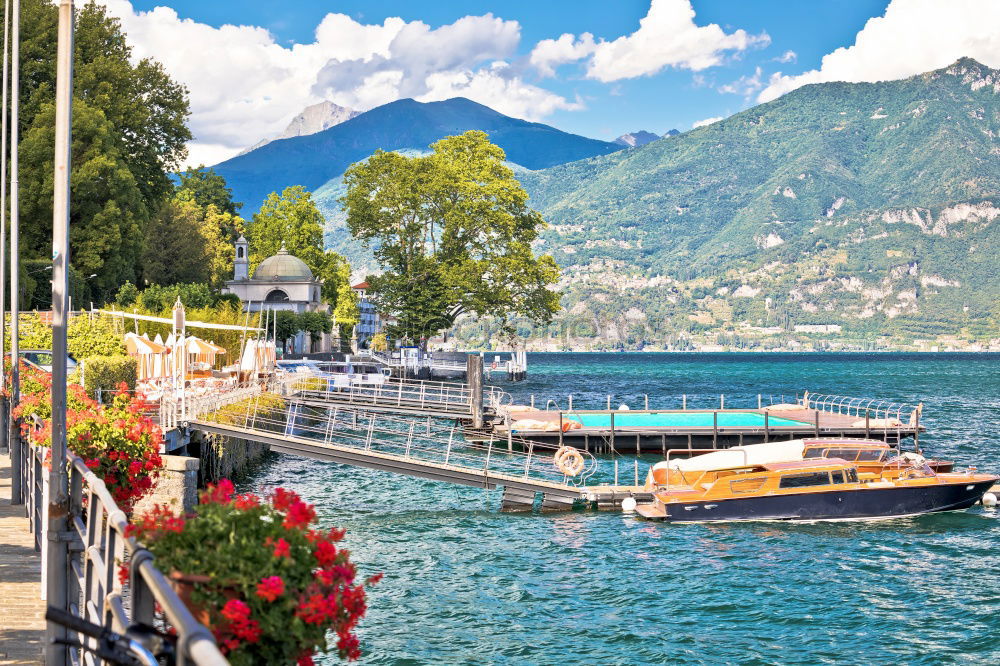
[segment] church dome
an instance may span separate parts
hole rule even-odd
[[[313,274],[307,265],[301,260],[287,252],[283,246],[278,253],[264,260],[255,270],[252,279],[262,281],[309,281],[313,279]]]

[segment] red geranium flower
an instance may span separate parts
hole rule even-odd
[[[280,576],[272,576],[263,578],[257,587],[256,592],[257,596],[269,602],[273,602],[280,596],[284,594],[285,588],[285,584],[283,580]]]

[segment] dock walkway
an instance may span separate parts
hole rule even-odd
[[[11,473],[9,456],[3,454],[0,458],[0,601],[0,664],[43,664],[43,644],[45,628],[44,614],[45,604],[40,598],[41,570],[41,556],[35,551],[33,539],[23,507],[11,505]]]

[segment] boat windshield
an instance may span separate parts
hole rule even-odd
[[[888,449],[878,448],[840,447],[836,448],[810,447],[805,450],[803,457],[806,459],[823,458],[839,458],[851,462],[874,462],[880,460]]]
[[[780,479],[779,488],[796,488],[817,486],[830,484],[830,472],[825,471],[803,473],[783,474]]]

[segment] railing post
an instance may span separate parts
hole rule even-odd
[[[414,432],[415,422],[411,422],[404,456],[409,458],[412,442]]]
[[[525,479],[529,478],[530,464],[533,453],[534,442],[532,441],[529,445],[529,450],[526,459],[524,477]]]
[[[444,460],[444,464],[448,464],[452,447],[453,442],[454,434],[456,428],[457,427],[453,426],[449,434],[449,438]]]

